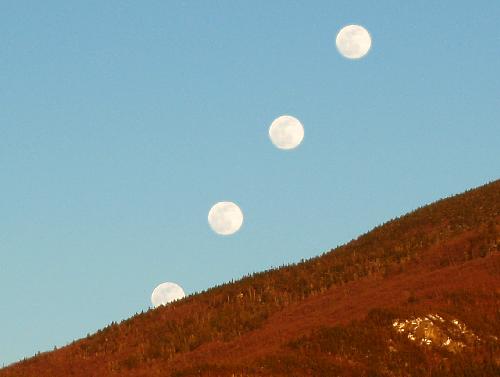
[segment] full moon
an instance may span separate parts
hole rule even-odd
[[[357,25],[349,25],[342,28],[337,35],[336,40],[336,45],[339,52],[345,57],[349,59],[359,59],[365,56],[369,51],[371,47],[371,37],[368,31],[364,27]]]
[[[239,230],[243,223],[243,214],[240,208],[234,202],[217,202],[210,210],[208,216],[208,222],[213,231],[221,235],[229,235],[233,234]]]
[[[185,297],[185,292],[178,284],[170,282],[166,282],[157,286],[153,291],[151,297],[151,302],[155,308],[160,306],[165,305],[173,301],[181,299]]]
[[[272,123],[269,129],[269,136],[273,144],[278,148],[287,150],[296,148],[302,141],[304,137],[304,129],[300,121],[292,116],[284,115],[275,119]]]

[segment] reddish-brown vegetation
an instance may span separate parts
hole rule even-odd
[[[95,334],[56,351],[39,355],[1,370],[0,377],[119,376],[361,376],[494,376],[500,373],[500,180],[480,188],[437,202],[380,226],[346,245],[305,262],[253,275],[187,298],[172,305],[135,316],[119,324],[113,324]],[[473,330],[480,340],[464,345],[459,353],[437,345],[422,345],[393,330],[392,322],[397,318],[413,318],[436,312],[447,319],[457,318]]]

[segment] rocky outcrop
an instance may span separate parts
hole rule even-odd
[[[456,353],[462,351],[465,347],[472,346],[476,343],[482,340],[461,321],[457,319],[446,319],[437,314],[429,314],[425,316],[408,319],[396,319],[393,323],[393,328],[399,333],[407,335],[408,339],[419,343],[423,345],[443,347],[451,352]]]

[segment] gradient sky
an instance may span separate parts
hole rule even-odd
[[[151,290],[162,281],[176,281],[190,294],[252,272],[314,256],[347,241],[381,223],[424,204],[500,177],[500,1],[492,1],[229,1],[43,1],[2,0],[0,10],[0,365],[64,344],[149,307]],[[367,58],[354,62],[340,57],[335,46],[336,32],[351,22],[366,26],[374,40]],[[231,237],[216,236],[207,225],[207,213],[213,203],[223,200],[236,201],[245,213],[245,222],[240,232]],[[285,113],[298,117],[305,126],[304,143],[294,151],[279,151],[269,142],[268,128],[273,119]]]

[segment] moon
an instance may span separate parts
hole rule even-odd
[[[183,289],[178,284],[170,282],[166,282],[157,286],[153,291],[151,297],[151,301],[154,307],[156,308],[162,305],[165,305],[173,301],[181,299],[185,297],[185,293]]]
[[[275,119],[270,126],[269,131],[269,136],[272,142],[277,148],[287,150],[293,149],[299,146],[304,137],[304,129],[301,123],[297,118],[288,115],[284,115]]]
[[[372,43],[370,34],[364,27],[357,25],[349,25],[342,28],[337,35],[336,40],[336,46],[341,55],[349,59],[359,59],[365,56],[369,52]]]
[[[219,202],[212,206],[208,214],[208,223],[214,232],[221,235],[230,235],[235,233],[242,227],[244,216],[239,206],[232,202],[222,201],[224,202]]]

